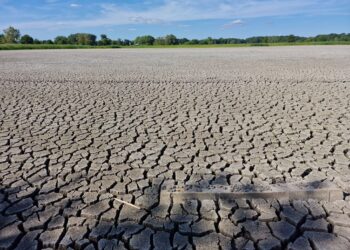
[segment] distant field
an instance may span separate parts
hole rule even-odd
[[[120,48],[120,46],[113,45],[109,46],[99,46],[79,45],[67,45],[47,44],[0,44],[0,50],[23,50],[42,49],[88,49],[107,48]]]
[[[191,45],[187,44],[179,45],[143,45],[135,46],[137,45],[129,46],[125,46],[128,48],[210,48],[231,47],[245,47],[266,46],[290,46],[311,45],[350,45],[350,42],[310,42],[308,43],[304,42],[301,42],[297,43],[260,43],[238,44],[199,44]]]
[[[68,45],[46,44],[0,44],[0,50],[21,50],[44,49],[92,49],[115,48],[207,48],[230,47],[243,47],[266,46],[289,46],[312,45],[350,45],[350,42],[299,42],[295,43],[262,43],[240,44],[198,44],[192,45],[188,44],[176,45],[143,45],[121,46],[116,45],[102,46],[76,45]]]

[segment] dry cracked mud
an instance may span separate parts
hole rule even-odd
[[[0,53],[0,249],[263,249],[350,249],[350,46],[302,46],[298,47],[197,49],[152,49],[13,51]],[[307,199],[302,195],[293,199],[265,197],[230,199],[193,199],[178,201],[170,195],[160,201],[161,190],[165,186],[249,186],[287,185],[299,182],[314,183],[330,182],[341,190],[341,196],[330,200]]]

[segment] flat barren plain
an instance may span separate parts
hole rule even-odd
[[[298,46],[292,47],[267,47],[200,49],[150,49],[11,51],[0,52],[0,249],[234,249],[350,249],[350,46]]]

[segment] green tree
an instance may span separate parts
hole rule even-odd
[[[261,37],[251,37],[246,39],[247,43],[261,43]]]
[[[0,44],[5,43],[5,39],[3,34],[0,34]]]
[[[32,43],[37,44],[41,44],[41,41],[37,39],[34,39],[34,42]]]
[[[165,39],[163,37],[159,37],[155,39],[154,44],[155,45],[165,45],[166,43]]]
[[[296,37],[293,35],[289,35],[287,38],[287,42],[289,43],[296,42]]]
[[[68,43],[70,44],[87,45],[95,45],[96,43],[96,36],[92,34],[84,33],[75,33],[77,34],[72,34],[68,36]]]
[[[4,34],[5,42],[8,43],[17,43],[19,40],[20,36],[20,32],[19,30],[14,28],[14,27],[11,26],[9,27],[8,28],[4,30]]]
[[[193,39],[189,41],[186,43],[193,45],[198,44],[201,42],[197,39]]]
[[[44,40],[43,39],[42,44],[54,44],[54,42],[53,41],[49,39],[50,40]]]
[[[116,39],[118,40],[112,40],[111,43],[112,45],[116,45],[120,46],[123,45],[123,41],[120,39]]]
[[[166,35],[164,39],[165,40],[165,44],[168,45],[174,45],[178,44],[178,40],[176,36],[172,34],[168,34],[170,35]]]
[[[135,45],[153,45],[153,44],[155,40],[155,38],[154,37],[149,35],[144,35],[146,36],[140,36],[136,37],[134,41]]]
[[[77,44],[77,34],[70,34],[67,38],[68,44]]]
[[[212,37],[209,37],[205,40],[207,40],[207,44],[214,44],[215,42]]]
[[[189,39],[185,38],[181,38],[179,39],[178,40],[178,44],[185,44],[189,42]]]
[[[92,34],[84,33],[80,33],[79,35],[78,33],[77,41],[79,45],[95,45],[96,43],[96,36]]]
[[[208,37],[208,38],[200,40],[199,43],[202,44],[214,44],[214,40],[210,37]]]
[[[68,38],[64,36],[58,36],[54,39],[54,43],[57,44],[68,44]]]
[[[125,46],[129,46],[133,44],[133,42],[127,39],[124,39],[123,42],[124,47]]]
[[[101,34],[100,37],[100,41],[98,41],[98,45],[107,46],[105,45],[110,45],[112,44],[112,40],[107,37],[107,35],[103,34]]]
[[[30,35],[26,34],[24,35],[20,38],[20,43],[23,44],[33,44],[34,40]]]

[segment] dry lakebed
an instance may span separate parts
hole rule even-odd
[[[296,46],[292,47],[270,47],[191,49],[118,49],[7,51],[0,52],[0,249],[248,249],[350,249],[350,46]]]

